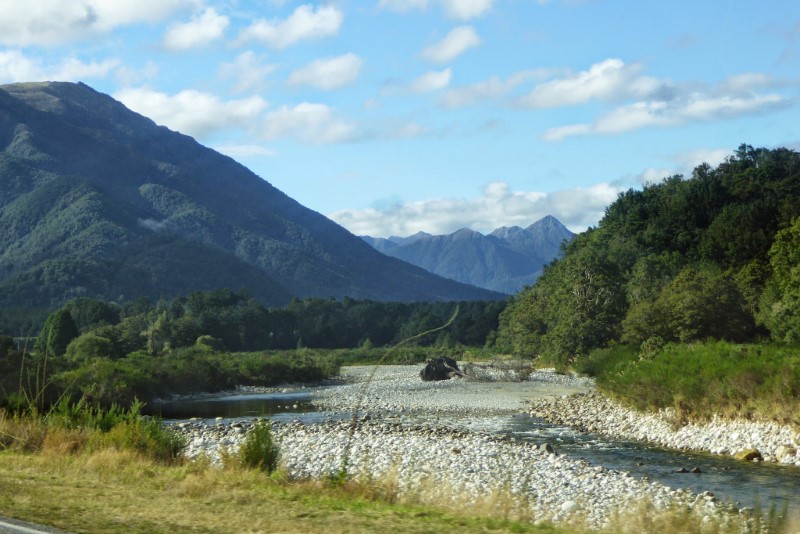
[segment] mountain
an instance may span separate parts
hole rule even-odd
[[[128,300],[138,297],[171,297],[195,290],[225,287],[238,291],[244,289],[267,305],[282,305],[293,297],[352,298],[380,300],[490,300],[500,295],[434,276],[424,270],[383,255],[324,216],[307,209],[235,161],[131,111],[112,98],[79,83],[26,83],[0,86],[0,306],[53,306],[75,296]]]
[[[560,252],[561,243],[572,238],[574,234],[552,216],[547,216],[524,229],[519,227],[502,227],[486,235],[467,229],[462,229],[448,235],[435,236],[421,232],[407,238],[391,237],[387,239],[362,236],[364,240],[379,251],[423,268],[435,274],[465,283],[512,295],[535,281],[542,272],[543,266],[551,262]]]

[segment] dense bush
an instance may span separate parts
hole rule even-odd
[[[272,435],[270,422],[258,421],[248,433],[238,452],[242,467],[257,468],[268,473],[272,473],[276,468],[278,463],[280,452],[279,447]]]

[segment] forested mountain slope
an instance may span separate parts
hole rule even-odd
[[[702,340],[710,338],[746,341],[769,335],[778,341],[800,342],[800,154],[785,148],[771,150],[743,145],[716,169],[704,164],[694,169],[691,177],[674,176],[640,190],[629,190],[611,204],[597,227],[577,236],[567,247],[563,258],[547,268],[535,285],[516,296],[501,318],[500,342],[519,353],[541,355],[563,362],[615,341],[635,343]]]
[[[56,83],[0,85],[0,305],[54,307],[77,295],[113,300],[180,295],[195,290],[220,288],[245,289],[266,304],[285,304],[293,297],[349,297],[382,300],[481,300],[501,297],[496,294],[436,277],[416,267],[382,255],[332,221],[294,201],[237,162],[125,108],[122,104],[82,84]]]

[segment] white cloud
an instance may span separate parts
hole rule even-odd
[[[261,19],[256,21],[242,31],[238,39],[239,44],[254,41],[261,42],[273,48],[282,49],[299,41],[309,39],[317,39],[336,35],[343,21],[343,14],[335,6],[320,6],[315,9],[312,5],[299,6],[286,20],[269,20]]]
[[[291,73],[287,82],[294,85],[311,85],[320,89],[329,90],[340,88],[354,82],[359,77],[363,62],[357,55],[350,53],[336,57],[317,60]]]
[[[166,32],[164,39],[164,46],[171,50],[183,50],[206,45],[213,41],[222,37],[230,22],[228,16],[220,15],[214,8],[208,7],[201,14],[193,16],[190,22],[171,24]]]
[[[441,71],[431,71],[424,74],[415,80],[411,85],[411,90],[418,93],[428,92],[442,89],[448,86],[452,76],[451,68],[448,68]]]
[[[481,101],[503,97],[508,94],[521,84],[528,80],[552,75],[552,71],[548,69],[538,69],[540,70],[523,71],[516,73],[505,79],[494,77],[487,80],[466,86],[450,89],[442,96],[441,103],[446,107],[461,107],[471,105]]]
[[[427,8],[428,4],[428,0],[380,0],[379,4],[379,8],[387,9],[393,11],[400,12],[404,12],[416,9],[422,10]]]
[[[39,81],[77,81],[92,78],[104,78],[121,63],[116,59],[109,59],[101,62],[93,61],[87,63],[73,57],[67,58],[55,65],[45,65],[37,58],[31,58],[17,50],[0,51],[0,81],[5,83]]]
[[[259,157],[273,157],[277,154],[275,151],[261,145],[249,144],[225,144],[223,145],[218,145],[213,147],[216,151],[229,156],[235,159],[245,159]]]
[[[267,114],[260,133],[265,139],[294,138],[304,143],[315,144],[323,144],[345,142],[353,139],[356,132],[356,126],[337,117],[333,109],[324,104],[312,103],[302,103],[293,107],[284,106]]]
[[[519,103],[525,107],[540,108],[549,108],[581,104],[594,100],[618,100],[631,97],[646,98],[665,91],[666,83],[649,77],[639,76],[643,66],[636,64],[626,64],[618,59],[608,59],[593,65],[587,70],[545,82],[537,86],[527,95],[521,98]]]
[[[450,17],[462,20],[467,20],[482,15],[491,9],[494,0],[439,0],[443,8]]]
[[[115,72],[115,78],[120,85],[127,87],[141,84],[156,77],[159,71],[158,65],[152,61],[147,61],[143,67],[137,69],[123,65],[118,68]]]
[[[436,63],[446,63],[451,61],[472,47],[478,46],[482,41],[472,26],[460,26],[450,31],[445,38],[438,42],[423,50],[422,56],[429,61]]]
[[[543,139],[549,141],[559,141],[571,136],[596,133],[605,134],[613,134],[627,132],[647,127],[660,126],[660,127],[681,125],[690,122],[717,120],[768,111],[789,105],[788,100],[777,94],[734,96],[712,96],[700,93],[694,93],[668,102],[638,102],[620,107],[601,117],[593,123],[576,124],[553,128],[544,133]]]
[[[7,0],[0,3],[0,44],[8,46],[51,46],[108,32],[119,26],[143,22],[157,22],[179,9],[195,4],[197,0],[140,0],[134,1],[82,0],[28,0],[21,2]]]
[[[448,17],[460,20],[468,20],[482,15],[489,11],[492,7],[494,0],[380,0],[379,4],[379,8],[386,9],[397,12],[407,12],[413,10],[425,10],[430,5],[438,3]]]
[[[273,64],[265,64],[253,51],[245,51],[240,54],[230,63],[223,63],[220,68],[220,75],[225,78],[235,78],[234,91],[241,93],[252,91],[259,91],[265,86],[267,78],[277,67]]]
[[[702,163],[706,163],[713,167],[717,166],[724,161],[728,157],[732,155],[732,150],[728,148],[720,148],[716,149],[698,149],[681,153],[677,155],[672,159],[681,165],[684,170],[691,170]]]
[[[615,200],[623,188],[603,183],[584,188],[569,189],[550,193],[530,191],[512,191],[506,182],[494,182],[487,185],[481,196],[468,199],[435,199],[361,210],[345,210],[332,213],[329,217],[357,235],[370,235],[376,237],[387,237],[391,235],[407,236],[422,231],[437,234],[447,234],[465,226],[484,233],[499,227],[513,225],[526,226],[547,215],[552,215],[574,231],[581,231],[598,222],[603,216],[606,207]]]
[[[145,88],[130,88],[118,92],[113,96],[131,109],[177,131],[199,138],[220,130],[251,125],[269,105],[259,96],[226,101],[220,100],[217,96],[192,89],[188,89],[172,95]]]

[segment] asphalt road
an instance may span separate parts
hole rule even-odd
[[[13,519],[0,516],[0,534],[66,534],[66,532],[54,528]]]

